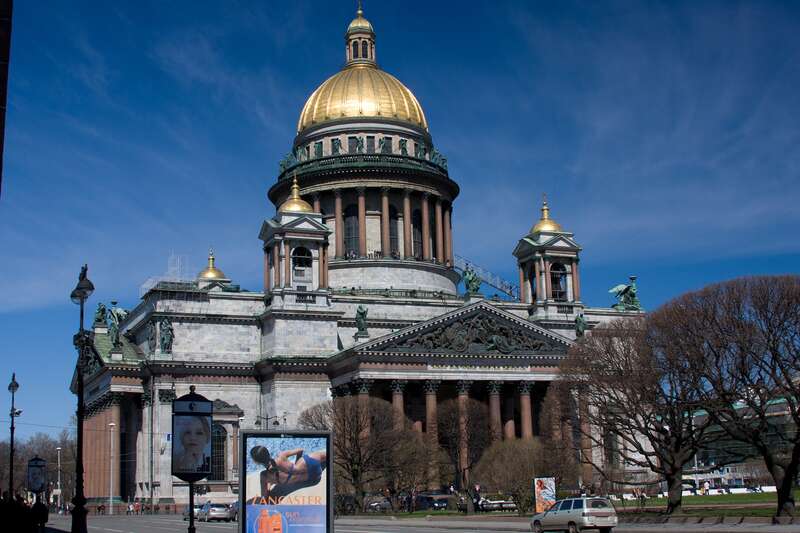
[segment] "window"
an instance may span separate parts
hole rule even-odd
[[[573,500],[573,504],[572,509],[583,509],[583,500],[581,499],[575,499],[577,500]]]
[[[368,49],[368,45],[367,41],[362,41],[361,44],[361,54],[362,58],[368,58],[369,56]]]
[[[397,209],[392,205],[390,205],[389,212],[389,224],[390,246],[390,251],[393,257],[399,257],[399,247],[398,224],[399,218]]]
[[[323,142],[321,141],[317,141],[314,145],[314,157],[317,158],[323,157]]]
[[[422,259],[422,219],[420,210],[414,210],[412,217],[413,248],[413,254],[416,259]]]
[[[350,59],[357,59],[359,56],[358,52],[359,52],[358,42],[353,40],[352,45],[352,58]]]
[[[310,159],[310,145],[305,147],[305,160],[306,160]]]
[[[300,246],[295,247],[292,253],[292,263],[294,268],[306,268],[312,266],[312,256],[311,252],[307,248]]]
[[[208,479],[220,481],[226,479],[226,470],[225,466],[226,460],[226,450],[227,432],[221,424],[215,423],[212,426],[212,447],[211,470],[211,474]]]
[[[567,301],[567,285],[566,268],[561,263],[553,263],[550,268],[552,298],[557,301]]]
[[[571,510],[572,502],[572,500],[567,500],[563,501],[559,509],[561,511],[566,511]]]
[[[353,154],[357,153],[358,142],[358,138],[354,136],[350,136],[349,138],[348,136],[348,153]]]
[[[373,136],[367,136],[366,139],[366,152],[371,154],[375,152],[375,137]]]
[[[601,499],[592,499],[589,503],[589,507],[593,509],[602,509],[611,507],[608,501]]]
[[[391,154],[392,152],[392,137],[386,137],[386,136],[382,138],[382,143],[381,147],[380,152],[384,154]]]
[[[349,205],[344,211],[344,237],[345,257],[358,257],[359,253],[359,231],[358,208],[354,205]]]

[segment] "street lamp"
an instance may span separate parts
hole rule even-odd
[[[114,451],[114,428],[116,424],[113,422],[109,422],[108,425],[110,429],[110,450],[109,473],[109,515],[113,515],[113,481],[114,459],[113,455]]]
[[[14,498],[13,474],[14,472],[14,444],[15,422],[15,418],[21,415],[22,411],[15,408],[15,392],[19,389],[19,385],[15,378],[15,373],[12,373],[12,379],[8,386],[8,389],[11,394],[10,425],[10,460],[9,483],[9,492],[10,498]]]
[[[77,408],[77,429],[76,458],[75,465],[76,471],[75,494],[73,498],[72,522],[71,533],[87,533],[87,526],[86,521],[87,511],[85,507],[86,499],[84,495],[83,462],[83,423],[85,414],[84,397],[84,368],[93,343],[93,332],[84,330],[84,309],[86,301],[95,288],[87,276],[88,265],[84,265],[81,269],[78,282],[70,297],[72,302],[80,306],[80,313],[79,332],[73,337],[73,342],[78,352],[76,368]]]
[[[61,476],[61,453],[62,447],[56,447],[57,455],[57,463],[58,467],[57,474],[58,501],[58,513],[60,514],[62,506],[62,499]]]
[[[262,419],[268,425],[269,421],[273,419],[273,426],[279,426],[280,424],[279,420],[279,416],[264,417],[259,415],[255,415],[256,421],[253,423],[257,426],[261,426]]]

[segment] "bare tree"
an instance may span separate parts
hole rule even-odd
[[[800,276],[776,276],[743,278],[710,286],[702,290],[687,294],[665,306],[663,313],[674,326],[676,348],[685,352],[698,362],[696,372],[702,377],[698,386],[711,419],[732,439],[747,445],[750,455],[762,458],[777,487],[777,515],[793,515],[795,507],[793,489],[800,462]]]
[[[557,487],[570,487],[577,488],[579,473],[578,456],[572,443],[572,415],[573,409],[562,398],[558,387],[550,386],[546,394],[542,406],[540,417],[540,440],[541,444],[536,462],[539,477],[553,477]]]
[[[469,484],[469,477],[468,473],[477,463],[490,443],[490,432],[488,424],[487,407],[483,404],[473,399],[452,399],[444,402],[438,406],[437,428],[439,444],[446,453],[453,467],[456,472],[459,486],[471,494]],[[472,499],[468,498],[468,512],[472,512]]]
[[[611,478],[619,469],[613,467],[619,458],[627,468],[639,468],[656,474],[667,482],[668,490],[667,514],[681,509],[682,476],[686,466],[698,452],[720,436],[709,430],[710,422],[693,416],[702,401],[695,387],[697,380],[693,362],[673,342],[673,325],[665,314],[658,311],[646,319],[621,320],[596,329],[573,347],[562,366],[564,380],[555,384],[562,398],[570,398],[578,409],[579,422],[575,425],[580,441],[573,444],[579,449],[582,462],[588,463],[615,484],[626,481]],[[599,458],[591,451],[599,449],[612,450],[618,457]],[[645,484],[654,481],[643,478],[638,483]]]
[[[394,413],[390,404],[383,400],[371,397],[349,396],[317,405],[301,413],[298,424],[302,428],[331,430],[333,434],[334,458],[334,467],[338,476],[353,488],[357,509],[363,510],[365,493],[370,484],[382,479],[386,473],[386,464],[392,464],[392,453],[398,437],[397,433],[394,429]]]
[[[497,441],[488,448],[476,466],[473,477],[482,484],[496,490],[500,490],[509,495],[514,502],[520,515],[524,515],[532,505],[532,481],[537,474],[538,468],[537,462],[543,455],[539,442],[532,440],[513,439],[513,440]]]
[[[398,497],[403,492],[414,495],[423,490],[427,487],[432,475],[429,458],[436,457],[440,450],[437,445],[420,433],[412,430],[407,423],[405,428],[396,432],[396,440],[389,460],[384,467],[384,482],[388,488],[392,497],[393,504],[397,509]]]

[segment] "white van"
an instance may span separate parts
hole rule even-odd
[[[610,533],[618,523],[617,515],[615,509],[608,499],[599,497],[579,497],[556,501],[546,512],[536,514],[532,517],[530,525],[531,529],[534,533],[540,533],[547,531],[561,530],[576,533],[585,529],[597,529],[601,533]]]

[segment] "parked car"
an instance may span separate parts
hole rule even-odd
[[[212,503],[209,501],[204,504],[200,509],[197,516],[197,520],[206,522],[213,521],[222,521],[231,522],[231,513],[228,505],[220,503]]]
[[[423,495],[417,495],[415,502],[415,510],[443,510],[447,509],[447,497],[438,497],[433,495],[425,494]]]
[[[231,516],[231,520],[236,521],[238,521],[239,510],[240,502],[237,500],[229,505],[229,508]]]
[[[199,504],[195,504],[194,506],[194,510],[193,514],[195,519],[198,519],[198,515],[199,511],[202,506]],[[183,516],[183,520],[188,520],[189,518],[189,507],[188,505],[184,507]]]
[[[367,512],[388,512],[392,510],[392,505],[388,498],[384,497],[373,498],[373,499],[367,503],[366,508]]]
[[[618,522],[616,511],[608,499],[597,497],[579,497],[556,501],[546,512],[535,514],[532,518],[530,524],[531,531],[538,533],[545,531],[561,530],[576,533],[585,529],[597,529],[601,533],[610,533]]]

